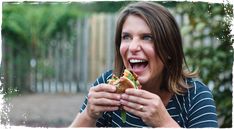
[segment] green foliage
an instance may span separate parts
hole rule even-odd
[[[3,21],[4,21],[2,26],[3,34],[6,40],[12,40],[20,42],[18,44],[14,44],[18,48],[36,49],[41,49],[41,47],[46,47],[51,39],[55,38],[58,33],[64,32],[68,35],[70,35],[72,31],[69,31],[71,25],[81,13],[78,9],[74,10],[74,9],[70,10],[71,5],[65,4],[37,4],[23,3],[25,4],[17,4],[3,3]],[[38,56],[39,53],[34,53]]]
[[[83,10],[86,10],[90,12],[115,12],[119,10],[120,8],[121,7],[122,7],[131,1],[122,1],[118,2],[114,1],[100,1],[98,2],[93,2],[88,4],[84,4],[87,6],[82,6],[86,8]]]
[[[5,48],[10,50],[9,52],[4,54],[3,60],[7,60],[3,62],[5,67],[3,70],[2,66],[0,70],[4,72],[4,77],[9,81],[8,77],[12,75],[9,74],[14,74],[19,81],[14,81],[11,87],[6,80],[4,83],[4,85],[9,88],[18,87],[20,93],[22,88],[26,90],[26,91],[30,91],[30,74],[31,70],[30,61],[32,59],[37,59],[39,60],[45,56],[44,52],[50,44],[51,40],[57,38],[62,34],[68,36],[74,34],[70,29],[78,17],[83,17],[84,13],[77,8],[77,7],[70,4],[41,3],[37,4],[31,3],[23,3],[19,4],[13,3],[3,3],[3,15],[2,32],[4,43]],[[46,72],[51,75],[51,70],[48,66],[44,66]],[[13,69],[8,65],[9,64],[13,64]],[[6,90],[6,87],[4,92],[8,93],[11,92]],[[11,69],[11,73],[6,70]],[[16,60],[19,59],[20,61]]]
[[[15,89],[8,89],[8,94],[4,94],[4,98],[10,98],[20,95],[19,91],[16,87]]]
[[[41,59],[37,61],[37,65],[38,69],[43,70],[43,74],[44,75],[39,75],[39,77],[43,77],[42,76],[45,78],[50,79],[50,78],[55,76],[55,72],[52,64],[51,66],[49,61],[44,59]],[[42,74],[41,72],[38,72],[38,74]]]
[[[231,19],[233,16],[232,7],[231,5],[213,4],[202,3],[190,4],[186,3],[182,3],[177,5],[178,11],[183,14],[188,14],[189,18],[191,24],[182,27],[182,32],[184,36],[189,35],[193,36],[190,43],[190,47],[185,49],[186,57],[189,64],[193,69],[199,68],[200,73],[200,77],[208,86],[213,87],[212,91],[216,102],[218,115],[219,118],[223,118],[224,120],[221,127],[232,127],[232,73],[233,53],[233,49],[231,45],[233,44],[230,33],[231,32],[230,23]],[[207,40],[212,42],[207,42],[206,38],[216,38],[219,42],[212,40]],[[201,45],[197,45],[198,42]]]

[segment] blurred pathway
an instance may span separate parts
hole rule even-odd
[[[69,126],[69,125],[75,117],[78,112],[81,105],[84,99],[84,95],[83,93],[78,94],[36,94],[24,95],[13,97],[6,101],[9,103],[10,107],[10,111],[8,114],[8,116],[10,120],[10,124],[13,125],[24,125],[32,127],[65,127]]]

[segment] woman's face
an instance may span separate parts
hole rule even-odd
[[[124,64],[127,69],[131,70],[137,74],[139,82],[144,86],[145,85],[151,85],[156,83],[161,83],[162,75],[162,73],[164,66],[162,62],[156,54],[155,50],[154,49],[154,44],[155,40],[153,40],[151,32],[145,21],[139,17],[134,15],[129,15],[123,25],[121,37],[120,53],[122,57]]]

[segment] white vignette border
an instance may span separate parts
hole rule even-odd
[[[192,2],[200,2],[217,3],[232,4],[233,6],[233,13],[234,11],[234,1],[232,0],[175,0],[173,1],[181,2],[185,1]],[[5,101],[3,97],[4,97],[4,94],[2,92],[3,89],[1,79],[2,81],[2,77],[0,77],[1,78],[0,81],[0,117],[2,113]],[[98,1],[102,1],[100,0],[44,0],[46,1],[42,0],[40,1],[45,2],[87,2]],[[0,2],[0,11],[1,9],[0,18],[1,19],[0,21],[1,29],[2,27],[2,2],[23,2],[25,1],[24,0],[3,0],[1,1]],[[32,128],[32,127],[19,126],[1,125],[1,123],[0,124],[0,128],[15,128],[19,129]],[[234,19],[232,16],[231,21],[231,31],[230,35],[232,36],[231,39],[232,42],[234,39]],[[0,65],[1,67],[2,55],[2,31],[0,31]],[[233,111],[234,111],[234,107],[232,106],[232,125],[234,125],[234,121],[233,120],[234,116]],[[33,2],[39,2],[39,0],[25,0],[26,1]],[[233,92],[232,95],[232,103],[233,105],[234,100],[233,98],[234,94]],[[234,77],[233,75],[232,82],[232,86],[234,83]],[[167,0],[153,0],[156,1],[169,1]],[[234,66],[232,69],[232,75],[234,72]],[[104,1],[112,1],[110,0],[101,0]],[[233,49],[234,48],[234,44],[232,44]],[[37,128],[42,128],[40,127],[34,127]],[[147,0],[143,0],[141,1],[145,1]],[[168,0],[171,1],[173,0]],[[118,0],[114,0],[116,1]],[[0,121],[1,122],[1,119]]]

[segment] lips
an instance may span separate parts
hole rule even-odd
[[[145,69],[148,65],[148,60],[142,59],[132,58],[128,60],[131,67],[132,71],[139,75],[143,72],[145,71]]]

